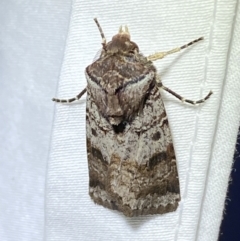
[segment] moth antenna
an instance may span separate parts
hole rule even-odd
[[[101,27],[97,19],[98,18],[94,18],[94,20],[99,30],[102,40],[103,49],[106,50],[106,41],[107,43],[105,36]]]
[[[125,32],[130,35],[130,33],[127,25],[125,25]]]
[[[122,33],[123,32],[122,25],[119,27],[119,33]]]
[[[148,56],[147,58],[149,61],[153,61],[164,58],[165,56],[181,51],[181,50],[186,48],[204,39],[205,38],[201,37],[199,38],[194,40],[180,47],[175,48],[171,50],[164,52],[158,52],[154,54]]]

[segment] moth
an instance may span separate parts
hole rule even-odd
[[[203,103],[211,96],[212,91],[203,99],[196,101],[185,99],[178,94],[163,85],[158,74],[153,62],[173,53],[178,52],[203,39],[202,37],[182,46],[166,52],[159,52],[147,57],[140,53],[138,45],[131,40],[127,26],[120,26],[118,34],[112,37],[111,41],[107,42],[98,20],[94,19],[101,35],[102,41],[102,47],[100,57],[87,67],[85,71],[88,86],[75,97],[67,100],[51,99],[57,102],[68,103],[78,100],[87,92],[86,116],[86,128],[87,150],[89,173],[89,193],[94,202],[108,208],[120,211],[128,217],[152,214],[162,214],[175,211],[181,198],[180,194],[179,181],[173,142],[167,116],[161,96],[160,89],[165,90],[180,100],[194,105]]]

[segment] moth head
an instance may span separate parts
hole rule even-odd
[[[119,34],[122,35],[126,35],[126,37],[128,37],[130,41],[130,33],[128,29],[127,25],[123,26],[121,25],[119,28],[118,36]]]
[[[133,54],[137,52],[138,54],[139,50],[139,49],[136,43],[132,42],[130,39],[130,33],[127,26],[120,26],[118,34],[117,34],[112,37],[112,41],[108,42],[106,48],[108,53],[112,54],[116,53],[129,54]]]

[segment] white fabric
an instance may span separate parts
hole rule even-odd
[[[0,241],[42,241],[44,233],[44,222],[45,182],[47,170],[48,154],[50,145],[52,125],[55,107],[51,101],[56,89],[62,62],[70,18],[71,1],[36,0],[32,1],[22,0],[0,0],[0,7],[0,131],[0,237]]]
[[[1,124],[3,135],[7,140],[1,147],[1,187],[1,207],[0,240],[42,240],[44,223],[43,214],[45,210],[45,240],[171,240],[197,240],[210,241],[217,240],[235,145],[240,115],[239,39],[240,35],[239,8],[236,0],[229,0],[212,2],[207,0],[199,1],[172,0],[160,1],[74,1],[70,13],[70,1],[36,1],[31,5],[28,1],[20,7],[5,0],[7,9],[18,8],[15,15],[6,17],[4,23],[11,32],[11,37],[3,35],[4,43],[13,52],[3,49],[8,59],[1,62],[9,63],[1,74],[4,84],[0,96],[2,105],[0,110],[5,114]],[[96,53],[101,47],[101,37],[92,18],[97,17],[108,40],[117,32],[120,25],[127,24],[133,40],[139,45],[141,51],[146,55],[179,46],[203,35],[205,40],[186,50],[168,57],[155,63],[165,85],[185,97],[194,100],[201,98],[211,89],[215,93],[205,104],[197,107],[182,104],[171,95],[163,93],[176,151],[182,200],[176,212],[160,215],[132,218],[126,218],[122,214],[94,204],[88,195],[88,172],[85,136],[85,96],[78,103],[70,105],[55,105],[48,100],[52,97],[59,72],[60,73],[59,89],[55,95],[62,98],[74,96],[86,86],[84,68],[91,63]],[[43,192],[46,173],[45,208]],[[52,127],[52,115],[55,114]],[[51,151],[48,158],[48,147]],[[64,43],[67,34],[65,50]],[[9,9],[8,14],[13,14]]]

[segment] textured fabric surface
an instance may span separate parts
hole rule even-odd
[[[0,135],[1,139],[0,150],[0,241],[42,241],[44,232],[44,204],[46,169],[48,158],[54,109],[51,98],[54,94],[61,67],[70,17],[71,1],[48,1],[36,0],[32,1],[22,0],[0,0],[0,123]]]
[[[59,240],[199,240],[207,241],[217,240],[227,187],[239,122],[240,112],[239,42],[239,7],[236,0],[214,1],[175,1],[171,0],[151,2],[147,1],[95,1],[35,1],[31,4],[27,1],[3,1],[0,17],[3,23],[0,29],[2,45],[0,83],[1,113],[0,132],[3,140],[0,149],[1,180],[0,185],[1,214],[0,219],[0,240],[43,240],[43,228],[45,223],[45,241]],[[165,85],[185,97],[194,100],[201,98],[211,90],[215,93],[205,104],[197,107],[182,104],[171,95],[163,93],[175,146],[180,182],[182,200],[176,212],[168,214],[134,218],[126,218],[120,213],[106,209],[93,203],[88,195],[88,174],[85,135],[85,96],[78,103],[70,105],[54,105],[50,100],[59,85],[55,95],[62,98],[74,96],[87,85],[84,74],[85,67],[91,63],[96,53],[101,47],[101,38],[93,20],[97,16],[108,41],[117,32],[120,25],[127,24],[133,40],[145,55],[179,46],[203,35],[205,40],[182,52],[170,56],[155,63]],[[44,182],[46,177],[46,189]]]
[[[236,10],[236,1],[221,2],[219,5],[209,4],[209,1],[193,2],[179,1],[175,4],[171,1],[161,2],[156,8],[156,3],[142,1],[139,6],[137,0],[127,4],[123,2],[117,3],[113,9],[109,9],[108,2],[102,1],[95,2],[92,6],[76,1],[73,7],[72,18],[60,83],[58,97],[74,96],[77,90],[85,88],[84,68],[89,64],[94,53],[100,45],[100,36],[92,18],[97,16],[108,39],[116,32],[119,25],[128,23],[133,41],[138,43],[143,53],[150,54],[158,50],[167,50],[200,36],[205,36],[205,41],[182,53],[174,55],[156,63],[159,69],[164,84],[186,97],[196,99],[205,95],[211,88],[214,92],[212,98],[204,105],[197,107],[183,105],[170,96],[164,94],[167,111],[174,138],[180,177],[182,200],[179,208],[176,212],[161,216],[143,217],[129,219],[118,213],[93,204],[88,195],[88,175],[85,142],[85,97],[75,106],[57,106],[53,134],[51,154],[49,162],[47,208],[47,234],[48,240],[65,240],[68,236],[73,240],[113,240],[147,240],[217,240],[227,183],[236,136],[239,114],[237,91],[233,103],[228,98],[227,89],[229,69],[228,64],[232,49],[233,18]],[[226,148],[221,125],[225,126],[229,121],[226,117],[226,113],[231,110],[224,104],[228,102],[233,104],[235,111],[231,112],[231,125],[228,129],[229,140]],[[239,88],[236,72],[231,85]],[[219,166],[220,157],[217,148],[225,153],[221,157],[221,166]],[[229,91],[234,89],[229,86]]]

